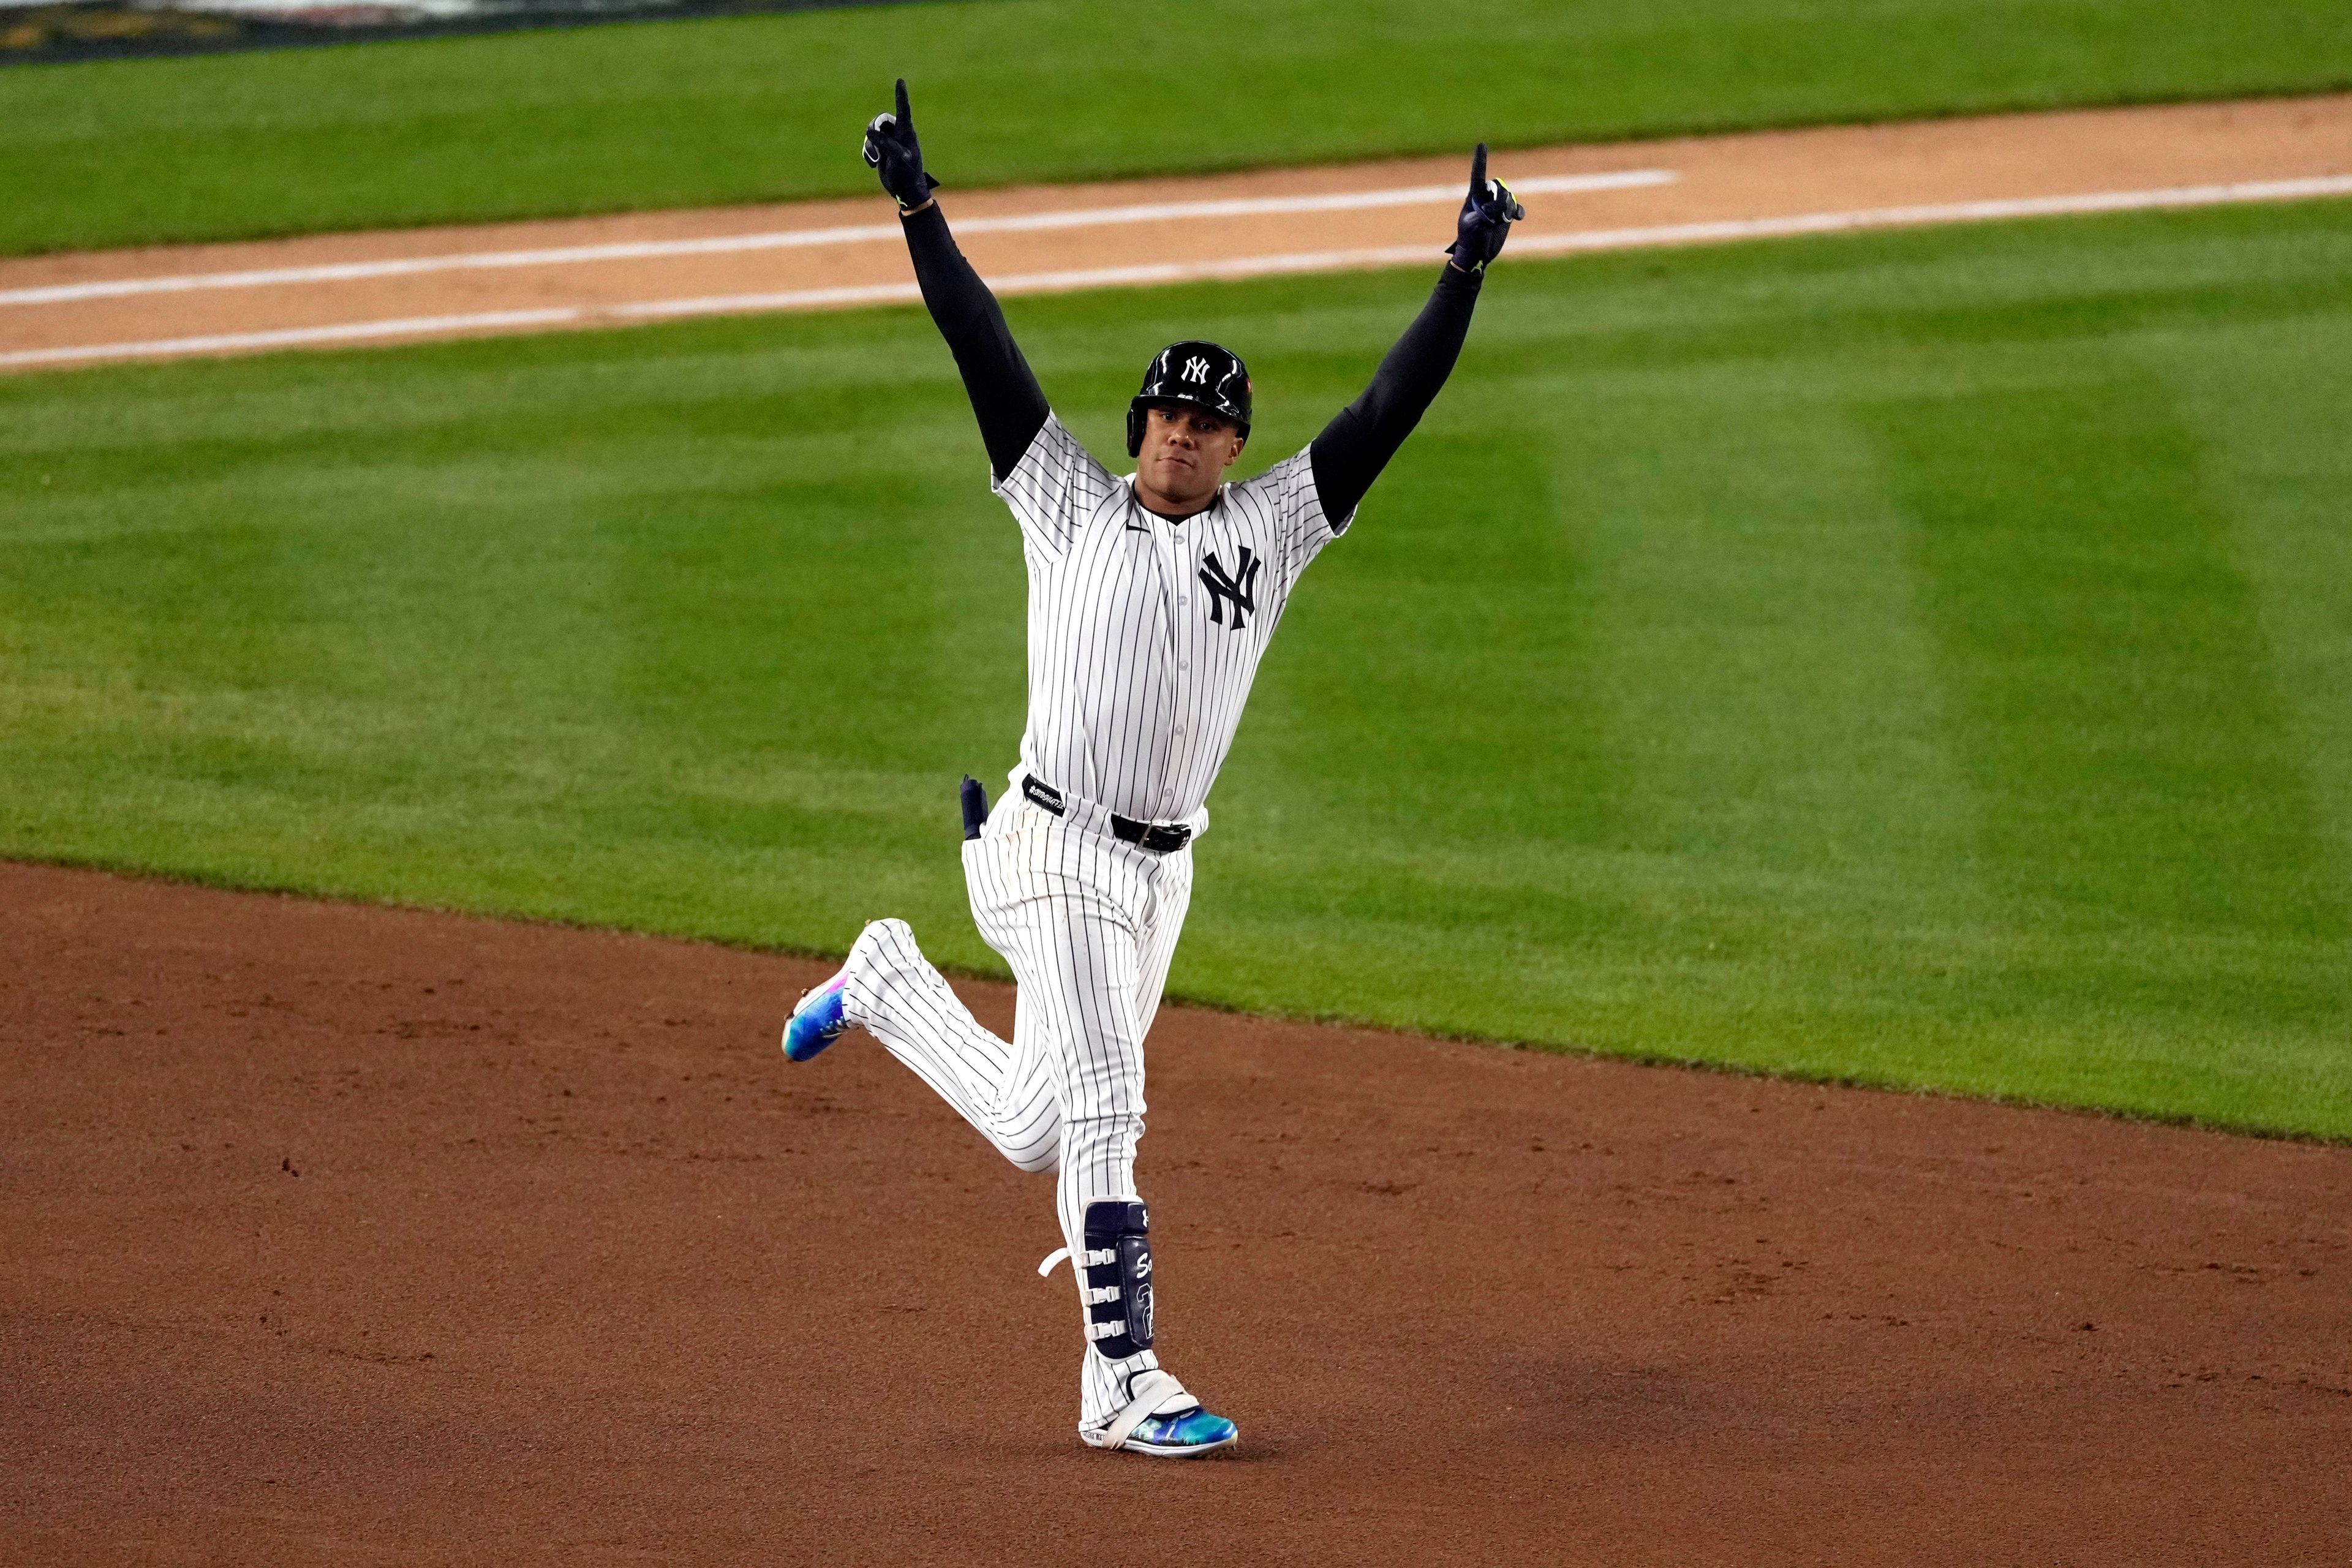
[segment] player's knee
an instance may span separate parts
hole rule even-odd
[[[1003,1146],[1005,1156],[1017,1169],[1029,1173],[1045,1173],[1056,1171],[1060,1167],[1059,1148],[1055,1141],[1047,1140],[1038,1143]]]

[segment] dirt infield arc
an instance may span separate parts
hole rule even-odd
[[[613,325],[694,316],[909,301],[917,296],[896,225],[881,198],[0,260],[0,369],[32,370],[105,362]],[[1504,152],[1494,163],[1528,199],[1529,216],[1512,240],[1517,257],[1945,222],[2352,195],[2352,95],[2027,115]],[[1466,167],[1460,156],[1238,175],[947,195],[960,237],[1001,293],[1010,294],[1435,262]]]
[[[1156,1029],[1144,1173],[1160,1218],[1164,1343],[1175,1365],[1244,1425],[1237,1454],[1187,1468],[1090,1453],[1075,1443],[1067,1288],[1031,1271],[1055,1238],[1047,1201],[861,1036],[804,1068],[781,1061],[773,1029],[814,963],[667,942],[0,865],[0,1558],[17,1563],[1071,1563],[1149,1554],[1192,1563],[2319,1564],[2352,1558],[2352,1152],[1935,1099],[1825,1089],[1177,1010]],[[1002,987],[967,985],[984,1016],[1009,1015]]]

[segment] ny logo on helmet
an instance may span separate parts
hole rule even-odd
[[[1210,594],[1212,624],[1227,625],[1223,613],[1229,602],[1234,612],[1229,629],[1235,631],[1244,630],[1244,616],[1255,610],[1255,584],[1262,564],[1249,546],[1240,548],[1238,574],[1228,574],[1213,552],[1209,555],[1198,576]]]
[[[1178,379],[1203,385],[1208,384],[1209,362],[1201,356],[1190,356],[1187,361]]]

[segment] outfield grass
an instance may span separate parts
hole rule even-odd
[[[2352,203],[1948,231],[1498,267],[1454,384],[1294,602],[1218,794],[1175,993],[1240,1006],[2352,1136]],[[998,972],[961,908],[954,781],[1011,766],[1023,703],[1021,565],[947,355],[919,312],[896,310],[0,380],[1,853],[838,952],[866,916],[906,913],[943,961]],[[1419,270],[1013,302],[1013,324],[1075,428],[1110,452],[1137,364],[1163,340],[1206,331],[1251,354],[1264,417],[1253,461],[1294,449],[1355,386],[1423,292]]]
[[[957,4],[632,25],[283,52],[0,69],[0,253],[871,192],[872,179],[855,153],[859,129],[907,74],[937,171],[954,186],[1132,174],[1424,152],[1789,124],[2352,87],[2352,7],[2320,0],[1475,0],[1439,7],[1411,0],[1216,0],[1149,12],[1077,0],[969,0]]]

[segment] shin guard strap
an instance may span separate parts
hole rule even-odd
[[[1200,1404],[1173,1375],[1162,1370],[1151,1370],[1138,1374],[1129,1385],[1129,1402],[1108,1425],[1099,1446],[1112,1449],[1120,1447],[1142,1422],[1157,1415],[1168,1415],[1197,1407]]]

